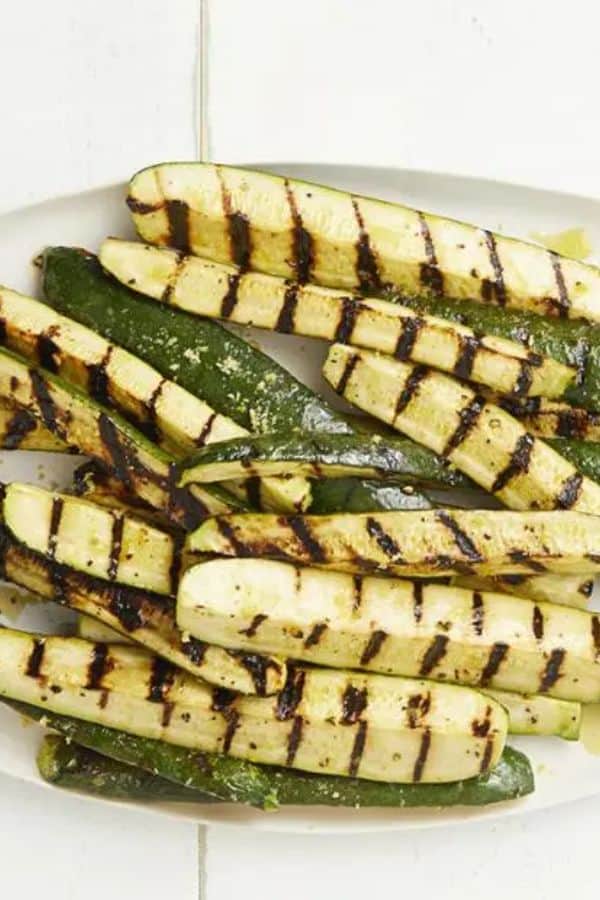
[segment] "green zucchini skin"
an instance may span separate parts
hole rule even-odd
[[[446,784],[418,785],[375,782],[340,776],[304,774],[274,767],[262,766],[222,755],[194,752],[153,740],[140,738],[98,725],[67,717],[23,703],[2,699],[6,704],[25,717],[38,721],[85,747],[129,765],[138,766],[167,780],[225,801],[237,802],[272,810],[285,805],[341,806],[359,808],[376,807],[407,808],[412,807],[479,806],[520,798],[532,793],[535,788],[534,773],[526,756],[508,745],[495,768],[484,775],[472,779]]]
[[[315,515],[345,512],[353,513],[418,509],[429,509],[435,506],[426,494],[401,483],[376,481],[351,477],[321,480],[313,482],[310,513]]]
[[[586,322],[550,317],[513,309],[502,309],[473,301],[401,295],[398,299],[402,304],[418,311],[465,324],[475,330],[519,341],[534,351],[575,367],[578,373],[577,381],[565,391],[564,399],[573,405],[592,410],[600,410],[600,327]]]
[[[84,324],[138,356],[164,375],[251,431],[262,432],[294,429],[347,432],[352,430],[343,417],[271,359],[216,323],[147,300],[106,275],[95,256],[74,248],[54,247],[44,251],[43,286],[45,302],[63,314]]]
[[[92,794],[107,799],[150,802],[214,802],[214,798],[166,780],[139,768],[121,763],[76,744],[59,735],[45,735],[37,756],[38,772],[45,781],[60,788]]]

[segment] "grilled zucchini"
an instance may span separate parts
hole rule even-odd
[[[285,667],[279,660],[225,650],[204,644],[182,633],[176,625],[174,603],[170,598],[112,584],[70,569],[31,551],[14,541],[8,532],[3,528],[0,532],[0,548],[3,577],[46,599],[55,601],[80,613],[88,615],[156,653],[183,669],[221,687],[246,693],[269,694],[280,689],[285,679]]]
[[[567,700],[596,703],[600,698],[600,617],[583,611],[496,594],[387,578],[361,577],[261,559],[213,560],[191,567],[181,579],[177,602],[177,625],[197,638],[222,646],[272,653],[318,665],[375,671],[383,674],[427,678],[474,686],[491,687],[524,694],[546,693]]]
[[[518,513],[492,510],[446,510],[441,509],[370,514],[344,514],[325,516],[275,516],[270,514],[217,516],[207,520],[188,536],[188,550],[238,557],[266,557],[360,573],[380,572],[404,576],[424,577],[457,574],[509,574],[595,572],[600,570],[600,517],[567,511]]]
[[[242,697],[208,687],[144,651],[132,647],[92,644],[76,638],[40,637],[6,629],[0,633],[0,695],[57,712],[200,751],[222,751],[238,758],[304,770],[360,777],[380,781],[436,783],[472,777],[493,767],[501,756],[507,731],[506,711],[492,699],[470,689],[374,675],[291,667],[285,688],[273,699]],[[415,711],[414,698],[426,691],[431,698],[427,708]],[[104,647],[100,660],[98,647]]]
[[[70,449],[61,439],[49,432],[37,418],[27,410],[12,403],[8,399],[0,398],[0,449],[9,450],[27,450],[51,452],[64,452]]]
[[[600,443],[600,414],[580,407],[573,407],[567,403],[541,398],[531,398],[526,402],[521,402],[508,397],[500,397],[497,403],[523,423],[524,427],[533,434],[545,438],[566,438]]]
[[[404,293],[479,299],[484,302],[566,317],[600,320],[600,272],[596,267],[559,256],[555,252],[470,225],[391,203],[271,174],[206,163],[164,163],[140,171],[130,181],[128,202],[137,231],[143,239],[153,244],[170,245],[182,251],[287,278],[370,293],[394,289]]]
[[[58,313],[50,307],[34,299],[0,287],[0,318],[3,323],[1,338],[3,344],[15,352],[38,361],[41,366],[87,391],[100,404],[118,409],[151,440],[178,457],[208,443],[245,435],[246,431],[229,418],[216,412],[206,403],[157,371],[145,362],[81,324]],[[303,479],[269,482],[258,495],[263,501],[264,508],[291,512],[306,509],[310,501],[309,487]]]
[[[102,265],[123,283],[145,295],[195,314],[283,332],[340,342],[375,350],[451,372],[504,393],[525,396],[561,397],[575,378],[575,369],[529,351],[519,343],[487,335],[477,335],[469,328],[430,316],[420,317],[408,308],[388,301],[348,296],[347,292],[330,289],[311,284],[302,284],[181,254],[177,251],[109,238],[103,243],[99,256]]]
[[[594,585],[594,576],[544,574],[535,576],[513,575],[503,575],[483,577],[473,576],[457,576],[452,579],[453,585],[474,590],[506,593],[537,601],[543,601],[580,608],[588,607]]]
[[[576,468],[547,445],[531,436],[519,422],[499,407],[487,402],[466,385],[440,373],[382,356],[336,344],[331,347],[323,371],[328,382],[347,400],[445,457],[482,487],[513,509],[573,509],[594,514],[600,512],[600,485],[583,476]]]
[[[36,415],[53,434],[103,464],[135,494],[155,508],[167,513],[173,522],[191,528],[208,515],[244,505],[215,487],[182,489],[177,486],[171,456],[150,442],[117,413],[105,408],[73,386],[52,373],[28,363],[6,349],[0,349],[0,396],[9,397]]]
[[[507,710],[509,717],[509,733],[536,736],[557,736],[567,740],[578,741],[580,735],[582,712],[581,704],[539,695],[525,696],[498,690],[485,691]]]

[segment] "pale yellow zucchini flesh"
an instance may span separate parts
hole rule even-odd
[[[427,678],[471,686],[490,687],[526,694],[541,693],[572,701],[593,702],[600,701],[600,619],[595,614],[546,603],[539,603],[510,596],[389,578],[361,577],[270,560],[234,559],[210,561],[191,567],[181,579],[177,602],[177,625],[199,639],[227,647],[267,652],[324,666],[372,670],[383,674]]]
[[[273,698],[250,698],[212,689],[144,651],[124,646],[90,643],[76,638],[40,637],[14,631],[0,631],[0,694],[56,712],[188,748],[229,754],[235,757],[312,772],[350,775],[378,781],[435,783],[469,778],[494,766],[501,755],[507,732],[507,715],[502,706],[480,692],[451,685],[341,671],[291,668],[285,688]]]
[[[65,452],[70,449],[62,440],[51,433],[43,425],[31,412],[10,402],[8,399],[0,398],[0,449],[9,450],[25,450],[51,452]]]
[[[600,517],[567,511],[521,513],[491,510],[456,510],[444,509],[360,514],[342,514],[315,516],[278,516],[267,514],[247,514],[216,516],[205,521],[187,537],[188,550],[237,557],[265,557],[359,573],[382,573],[421,577],[459,574],[580,573],[600,571]]]
[[[183,633],[176,625],[174,603],[170,598],[104,582],[58,564],[18,544],[8,535],[3,535],[1,558],[5,578],[48,600],[57,602],[97,621],[152,651],[182,669],[219,687],[251,694],[271,694],[281,689],[285,681],[286,670],[282,660],[230,651],[198,641]]]
[[[509,715],[509,733],[534,736],[556,736],[566,740],[577,741],[580,735],[582,714],[581,704],[540,695],[526,696],[498,690],[486,690],[486,693],[503,706]]]
[[[512,398],[502,397],[497,401],[500,405],[518,419],[528,431],[537,436],[544,438],[553,438],[558,437],[571,438],[593,442],[600,442],[600,413],[577,407],[572,406],[564,402],[542,398],[531,399],[523,404]]]
[[[140,171],[130,181],[128,202],[138,234],[149,243],[169,246],[223,263],[230,263],[285,278],[374,294],[389,290],[410,294],[436,294],[454,298],[466,298],[553,315],[600,320],[600,271],[594,266],[562,257],[553,251],[473,226],[390,202],[373,199],[285,177],[209,163],[164,163]]]
[[[596,514],[600,512],[600,486],[577,471],[573,465],[544,443],[527,432],[521,423],[498,406],[488,402],[467,385],[441,373],[370,352],[336,344],[331,347],[323,369],[326,380],[345,399],[444,457],[511,509],[569,509]]]
[[[470,328],[431,316],[420,316],[410,309],[388,301],[359,297],[313,284],[303,284],[190,256],[183,256],[174,250],[110,238],[103,243],[99,257],[105,269],[126,285],[145,295],[195,314],[276,331],[339,342],[380,351],[398,358],[428,365],[485,385],[501,393],[528,396],[560,397],[575,378],[575,370],[554,360],[533,353],[519,343],[488,335],[476,335]]]
[[[215,412],[209,405],[121,347],[110,343],[90,329],[58,313],[52,308],[35,299],[2,287],[0,291],[0,317],[4,323],[3,342],[8,348],[38,362],[44,367],[87,391],[101,404],[114,406],[130,418],[165,450],[179,457],[209,443],[246,435],[246,431],[228,417]],[[306,509],[310,502],[310,489],[304,478],[291,481],[277,481],[266,486],[267,508],[291,512]]]
[[[544,601],[584,609],[589,605],[594,586],[594,578],[590,575],[563,575],[544,574],[531,576],[515,575],[503,575],[482,577],[462,575],[456,576],[451,580],[453,585],[475,590],[505,593],[537,601]]]
[[[76,632],[78,637],[92,642],[126,644],[132,644],[133,642],[122,634],[99,621],[85,615],[80,614],[77,619]]]

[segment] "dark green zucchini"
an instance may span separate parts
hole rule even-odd
[[[262,432],[296,429],[347,432],[351,430],[343,417],[271,359],[216,323],[147,300],[105,275],[96,257],[74,248],[54,247],[44,252],[43,285],[45,301],[60,312],[84,324],[138,356],[164,375],[251,431]]]
[[[475,778],[455,783],[428,785],[393,784],[340,776],[304,774],[274,767],[261,766],[223,755],[195,752],[158,741],[136,737],[95,724],[67,717],[19,702],[2,700],[20,714],[44,724],[83,746],[127,764],[137,766],[168,780],[226,801],[245,803],[265,809],[275,809],[281,805],[307,805],[361,807],[411,807],[478,806],[522,797],[534,792],[534,775],[528,759],[514,748],[506,747],[499,762],[493,770]]]
[[[397,482],[384,482],[348,477],[347,478],[320,480],[313,483],[310,514],[330,514],[340,512],[372,512],[388,510],[417,509],[429,509],[435,506],[426,494],[411,487]]]
[[[503,309],[474,301],[436,298],[423,296],[403,296],[399,300],[414,310],[462,323],[475,330],[519,341],[534,351],[551,357],[559,361],[577,367],[578,379],[565,391],[565,399],[574,405],[593,410],[600,410],[600,326],[580,321],[544,316],[513,309]]]
[[[78,745],[59,735],[46,735],[43,740],[36,759],[40,776],[47,782],[61,788],[92,794],[108,799],[153,802],[214,802],[215,798],[174,783],[136,767],[124,764]]]

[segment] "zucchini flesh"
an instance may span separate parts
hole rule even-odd
[[[574,741],[579,740],[582,712],[581,704],[539,695],[525,696],[498,690],[491,690],[486,692],[507,710],[509,717],[509,733],[516,734],[538,736],[555,736]]]
[[[129,639],[113,629],[97,620],[85,615],[79,615],[77,621],[76,632],[77,636],[85,640],[96,642],[111,643],[129,643]]]
[[[531,433],[546,438],[567,438],[592,442],[600,442],[600,413],[590,411],[580,407],[574,407],[564,402],[535,398],[536,402],[521,403],[508,397],[503,397],[498,400],[500,405],[516,418],[518,418]]]
[[[441,784],[405,784],[376,782],[351,777],[304,773],[287,769],[257,765],[221,754],[200,753],[149,739],[141,738],[85,721],[61,715],[23,703],[4,700],[8,706],[30,719],[42,722],[76,743],[132,766],[137,766],[169,781],[226,801],[246,803],[265,809],[275,809],[280,805],[303,805],[360,807],[440,807],[457,805],[476,806],[523,797],[534,790],[534,775],[528,759],[514,748],[506,746],[497,765],[485,774],[463,781]]]
[[[494,688],[525,694],[545,693],[567,700],[586,702],[600,701],[600,668],[598,637],[600,618],[585,611],[494,593],[484,593],[449,586],[353,575],[262,559],[235,559],[204,562],[187,570],[179,586],[176,615],[179,627],[201,640],[224,646],[271,653],[321,666],[366,670],[386,674]]]
[[[208,163],[165,163],[139,171],[130,181],[128,202],[137,231],[144,240],[226,263],[230,262],[278,276],[370,293],[393,289],[406,293],[478,299],[483,303],[527,309],[550,315],[600,320],[600,271],[594,266],[559,256],[553,251],[460,222],[403,206],[280,176]]]
[[[153,527],[135,516],[96,505],[90,501],[46,490],[29,484],[14,483],[6,486],[2,506],[3,519],[7,528],[17,541],[57,562],[99,578],[166,595],[174,595],[184,562],[181,544],[172,534]]]
[[[466,385],[440,373],[338,344],[331,347],[323,369],[326,380],[348,401],[445,457],[482,487],[513,509],[572,509],[595,514],[600,510],[600,485],[583,476],[576,468],[549,446],[530,435],[519,422],[499,407],[487,402]]]
[[[46,735],[43,740],[36,759],[39,775],[48,783],[61,788],[93,794],[108,799],[153,802],[192,802],[201,803],[214,802],[215,798],[165,780],[141,769],[124,764],[77,745],[58,735]]]
[[[29,364],[8,350],[0,348],[0,396],[9,397],[37,416],[50,431],[72,446],[104,465],[134,493],[152,506],[165,512],[173,522],[191,528],[208,515],[244,505],[213,486],[202,489],[194,487],[188,490],[177,487],[174,475],[173,457],[154,445],[117,413],[102,406],[75,387],[43,369]]]
[[[237,758],[311,771],[356,776],[378,781],[437,783],[472,777],[493,767],[500,759],[507,732],[506,710],[490,698],[467,688],[349,672],[290,668],[285,688],[274,698],[245,697],[209,687],[142,650],[126,646],[93,644],[76,638],[42,637],[7,629],[0,632],[0,647],[3,664],[0,674],[0,695],[46,709],[190,749],[210,752],[223,751]],[[416,718],[409,708],[410,700],[428,691],[429,705]],[[103,647],[101,664],[98,660],[98,647]]]
[[[0,537],[2,572],[3,577],[41,596],[89,616],[149,649],[175,665],[220,687],[245,693],[269,694],[281,689],[285,679],[285,665],[271,656],[265,658],[252,654],[236,653],[204,644],[182,633],[176,624],[174,602],[169,598],[111,584],[59,565],[19,545],[3,528]]]
[[[217,516],[207,520],[188,536],[188,550],[237,557],[267,557],[322,567],[332,567],[341,571],[372,574],[377,572],[418,577],[473,574],[590,573],[600,571],[600,517],[567,511],[517,513],[501,510],[439,510],[430,510],[320,516],[279,516],[260,514]]]
[[[311,284],[302,284],[189,256],[183,256],[178,251],[109,238],[102,245],[99,258],[104,268],[124,284],[143,294],[194,314],[267,329],[344,343],[375,350],[451,372],[504,393],[526,396],[560,397],[574,380],[576,370],[556,361],[530,352],[517,342],[486,335],[477,335],[469,328],[430,316],[420,317],[408,308],[385,300],[348,296],[347,292],[330,289]]]
[[[7,400],[0,398],[0,449],[9,450],[26,450],[52,452],[64,452],[70,449],[62,440],[51,433],[43,425],[35,416],[23,407],[19,407]]]
[[[162,374],[251,432],[285,431],[290,429],[348,432],[352,430],[342,416],[270,358],[218,324],[149,301],[107,276],[94,256],[73,248],[55,247],[44,252],[43,285],[45,302],[63,314],[83,324],[142,359]]]
[[[590,576],[545,574],[536,576],[508,575],[489,576],[484,578],[476,576],[456,576],[451,582],[457,586],[475,590],[505,593],[537,601],[544,601],[583,609],[588,606],[594,588],[594,578]]]
[[[0,317],[3,323],[2,343],[15,352],[32,359],[91,394],[100,404],[118,409],[149,438],[177,457],[207,443],[244,435],[246,431],[228,417],[217,413],[206,403],[162,375],[146,363],[122,348],[109,342],[90,329],[64,316],[37,300],[0,287]],[[309,504],[309,486],[301,479],[292,481],[269,483],[264,489],[265,507],[287,511],[301,510]]]

